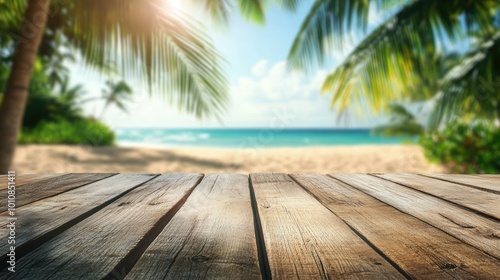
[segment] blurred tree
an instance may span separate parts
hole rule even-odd
[[[127,113],[126,102],[131,100],[132,94],[133,92],[131,87],[126,83],[124,81],[116,82],[110,80],[106,82],[106,87],[103,91],[103,95],[102,96],[105,101],[105,104],[101,115],[104,113],[108,106],[113,104],[123,111]]]
[[[290,67],[310,71],[324,64],[328,54],[334,49],[345,49],[347,43],[351,43],[350,34],[366,34],[367,29],[372,30],[352,50],[327,78],[323,85],[322,92],[332,94],[332,105],[339,109],[342,115],[351,103],[355,103],[361,106],[368,106],[376,112],[385,108],[390,103],[404,101],[415,101],[432,98],[436,105],[431,120],[432,127],[438,127],[439,123],[448,122],[467,111],[478,117],[500,120],[500,63],[494,63],[500,61],[500,0],[476,0],[472,1],[456,0],[439,1],[431,0],[347,0],[343,1],[327,0],[317,0],[304,21],[291,48],[288,58]],[[443,66],[444,61],[429,64],[429,60],[443,53],[448,54],[451,45],[461,45],[463,50],[455,58],[454,67]],[[447,74],[440,73],[440,69],[447,69]]]
[[[171,102],[176,102],[178,106],[199,117],[221,114],[228,97],[228,86],[224,76],[220,56],[198,22],[184,13],[168,5],[168,1],[162,0],[141,1],[137,0],[77,0],[73,1],[59,0],[10,0],[0,2],[0,23],[2,38],[7,34],[15,37],[11,53],[11,70],[5,89],[0,112],[0,173],[6,173],[13,159],[15,147],[27,101],[28,87],[37,54],[50,56],[59,47],[54,43],[62,33],[66,44],[92,69],[106,71],[106,65],[111,61],[117,62],[124,75],[130,78],[138,78],[145,82],[151,90],[155,89],[168,97]],[[213,16],[221,15],[218,11],[229,11],[229,5],[234,2],[246,18],[263,21],[263,3],[259,0],[244,0],[224,1],[202,0]],[[275,0],[285,6],[292,7],[299,1],[295,0]]]
[[[426,131],[422,124],[420,124],[414,115],[401,104],[394,104],[389,105],[388,111],[391,117],[391,118],[388,124],[379,126],[374,128],[372,132],[386,136],[417,136],[421,135]]]

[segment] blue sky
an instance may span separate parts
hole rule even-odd
[[[126,81],[134,87],[134,101],[130,103],[128,115],[114,108],[110,108],[101,116],[102,103],[89,103],[84,105],[85,114],[101,117],[111,127],[267,127],[278,122],[284,127],[338,127],[336,112],[330,108],[330,96],[322,96],[319,90],[326,75],[344,56],[345,52],[338,51],[331,54],[331,62],[322,69],[308,75],[296,72],[286,72],[286,56],[297,32],[311,5],[303,5],[295,14],[273,7],[267,10],[265,25],[256,25],[243,20],[237,13],[233,14],[229,27],[216,29],[209,25],[211,33],[217,48],[228,62],[226,71],[230,84],[230,102],[227,107],[227,112],[221,117],[222,123],[214,119],[199,120],[189,114],[177,110],[159,96],[151,95],[137,81]],[[89,96],[99,96],[105,80],[97,74],[87,71],[77,64],[72,66],[72,82],[85,84]],[[367,127],[384,122],[387,118],[379,117],[360,117],[352,116],[347,124],[348,127]]]

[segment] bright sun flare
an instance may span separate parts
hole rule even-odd
[[[166,2],[167,6],[172,8],[176,10],[183,11],[185,11],[187,7],[186,3],[185,5],[185,0],[162,0]]]

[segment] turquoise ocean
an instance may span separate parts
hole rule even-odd
[[[257,147],[261,148],[272,147],[296,147],[319,146],[367,145],[377,145],[400,144],[410,139],[399,137],[385,137],[373,134],[369,129],[263,129],[256,128],[242,129],[176,129],[154,128],[121,128],[116,130],[118,144],[135,146],[196,147],[250,148]]]

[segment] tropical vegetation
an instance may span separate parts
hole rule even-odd
[[[176,103],[179,107],[200,117],[214,115],[218,116],[224,109],[228,96],[228,88],[226,79],[223,73],[223,61],[199,22],[191,17],[168,6],[168,1],[162,0],[109,0],[105,1],[89,0],[66,1],[62,0],[10,0],[0,2],[0,28],[2,36],[0,46],[2,52],[3,62],[9,63],[10,73],[5,86],[0,114],[0,173],[5,173],[12,162],[17,139],[28,98],[28,88],[34,64],[38,58],[42,60],[53,58],[61,48],[71,49],[89,68],[105,73],[109,73],[109,63],[116,64],[121,71],[120,75],[126,79],[138,79],[149,87],[150,91],[162,94],[172,103]],[[233,3],[237,6],[244,17],[259,22],[264,20],[264,1],[235,0],[231,1],[205,0],[192,1],[198,5],[203,6],[208,13],[222,22],[226,21]],[[275,0],[279,4],[292,9],[296,6],[297,0]],[[59,72],[55,71],[54,82]]]
[[[68,76],[61,76],[61,84],[53,89],[51,81],[51,77],[46,73],[50,73],[45,66],[38,62],[35,66],[29,88],[29,93],[22,125],[22,129],[17,142],[27,144],[35,143],[46,144],[68,144],[91,145],[111,145],[114,141],[114,132],[104,124],[91,117],[86,117],[82,114],[80,97],[85,94],[81,85],[70,86]],[[4,87],[9,70],[5,65],[0,67],[0,89]]]
[[[471,124],[457,121],[446,126],[443,130],[428,134],[421,138],[420,141],[426,153],[427,157],[435,161],[443,163],[453,172],[466,173],[498,173],[500,169],[500,130],[488,123],[480,122]]]
[[[386,136],[407,136],[422,135],[425,130],[424,126],[418,121],[413,113],[408,110],[405,106],[401,104],[394,103],[389,105],[388,112],[391,118],[388,124],[375,127],[373,130],[374,133],[379,134]]]
[[[401,134],[406,128],[408,133],[421,134],[424,127],[428,134],[437,133],[424,141],[424,148],[431,148],[428,139],[439,139],[446,142],[451,134],[445,132],[448,126],[458,121],[480,120],[490,124],[492,130],[497,130],[500,122],[500,63],[500,13],[500,0],[476,0],[472,1],[456,0],[441,1],[429,0],[348,0],[344,1],[316,0],[304,21],[289,52],[288,60],[290,68],[311,71],[329,61],[328,54],[334,50],[344,49],[353,43],[352,35],[362,35],[345,59],[327,76],[322,88],[323,93],[332,95],[331,105],[339,111],[340,116],[350,115],[354,104],[363,110],[394,113],[390,125],[379,128],[378,132]],[[433,109],[426,120],[416,120],[403,104],[424,103]],[[457,158],[453,162],[466,164],[470,157]],[[445,162],[451,160],[463,150],[447,155]],[[496,169],[472,169],[476,172],[491,172]],[[428,151],[428,155],[436,155],[435,151]],[[480,146],[466,146],[471,149]],[[434,158],[443,158],[439,156],[430,156]]]

